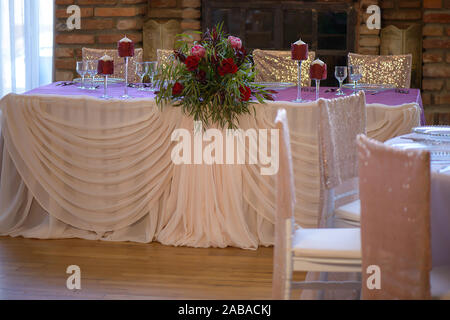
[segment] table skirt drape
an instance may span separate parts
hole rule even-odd
[[[275,197],[274,176],[260,175],[261,165],[175,165],[170,158],[175,142],[170,140],[174,129],[183,128],[193,131],[193,120],[183,115],[180,109],[168,107],[160,110],[153,99],[117,100],[105,101],[83,96],[21,95],[10,94],[1,100],[2,117],[0,191],[0,235],[19,236],[42,239],[75,238],[98,240],[147,242],[158,241],[167,245],[202,247],[221,247],[232,246],[249,249],[273,244]],[[240,117],[240,128],[274,129],[273,119],[278,108],[286,108],[290,129],[296,188],[296,222],[303,227],[317,227],[319,200],[319,178],[317,136],[318,111],[316,102],[299,105],[286,102],[274,102],[256,106],[256,114]],[[408,132],[420,122],[420,107],[414,103],[400,106],[367,105],[368,135],[382,141]]]

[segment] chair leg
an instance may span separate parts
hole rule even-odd
[[[327,282],[328,278],[328,272],[321,272],[319,277],[319,281],[322,282]],[[325,296],[325,287],[319,291],[318,298],[319,300],[323,300]]]

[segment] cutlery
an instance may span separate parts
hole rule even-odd
[[[63,83],[59,83],[55,86],[68,86],[76,84],[73,82],[61,82]]]
[[[410,140],[416,142],[423,143],[431,145],[448,145],[450,144],[450,140],[436,140],[420,138],[410,137],[401,137],[401,139]]]
[[[447,166],[443,168],[442,168],[439,170],[437,171],[440,173],[450,172],[450,165],[448,166]]]

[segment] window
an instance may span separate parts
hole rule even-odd
[[[0,85],[0,96],[13,92],[21,93],[52,81],[53,31],[53,0],[1,0],[0,5],[0,74],[1,78]]]

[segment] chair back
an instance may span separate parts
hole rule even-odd
[[[412,58],[412,54],[400,55],[363,55],[352,53],[348,53],[348,65],[357,65],[360,67],[362,75],[361,83],[370,84],[379,84],[392,85],[397,88],[410,88],[411,78]]]
[[[253,59],[257,73],[256,77],[256,81],[261,82],[292,82],[297,83],[298,73],[298,66],[297,61],[291,60],[291,51],[285,51],[265,50],[255,49],[253,52]],[[310,86],[311,82],[309,74],[310,65],[315,58],[315,53],[310,50],[308,60],[302,62],[301,76],[302,74],[302,86]]]
[[[272,299],[286,299],[289,295],[289,286],[286,285],[292,270],[292,255],[291,251],[294,228],[295,189],[293,175],[292,157],[290,147],[289,131],[285,109],[281,109],[277,112],[277,116],[275,121],[276,127],[279,131],[279,169],[276,178],[276,203],[275,226],[274,260],[273,275]]]
[[[98,60],[106,54],[110,56],[114,59],[114,73],[113,77],[120,78],[125,78],[125,63],[124,58],[119,57],[117,49],[102,49],[86,48],[82,48],[82,60]],[[128,70],[128,82],[139,82],[140,80],[136,73],[136,62],[143,62],[143,48],[135,48],[135,56],[129,59]]]
[[[162,49],[158,49],[157,52],[157,58],[158,66],[162,65],[166,65],[174,62],[171,57],[174,51],[172,50]]]
[[[362,276],[362,299],[430,299],[430,290],[429,273],[431,269],[430,216],[430,154],[426,151],[409,151],[395,149],[361,135],[357,139],[359,154],[359,171],[361,210]],[[379,266],[381,285],[380,289],[370,289],[366,283],[374,284],[366,271],[369,266]]]
[[[358,176],[357,162],[357,153],[356,138],[358,134],[366,133],[366,118],[365,95],[362,90],[358,94],[336,99],[327,100],[323,99],[319,100],[319,131],[318,135],[319,143],[320,194],[320,213],[318,225],[322,227],[328,226],[333,221],[328,219],[333,217],[336,198],[334,189]],[[347,198],[354,196],[357,192],[357,187],[353,186],[354,192],[348,191],[343,194],[348,194]],[[349,187],[342,186],[346,189]],[[355,200],[351,197],[351,201]]]
[[[358,134],[366,133],[366,119],[365,96],[364,92],[360,91],[357,95],[353,95],[346,97],[329,100],[321,99],[319,102],[320,115],[319,120],[319,155],[321,171],[321,179],[325,188],[328,189],[336,187],[347,180],[358,176],[357,166],[357,155],[356,138]]]

